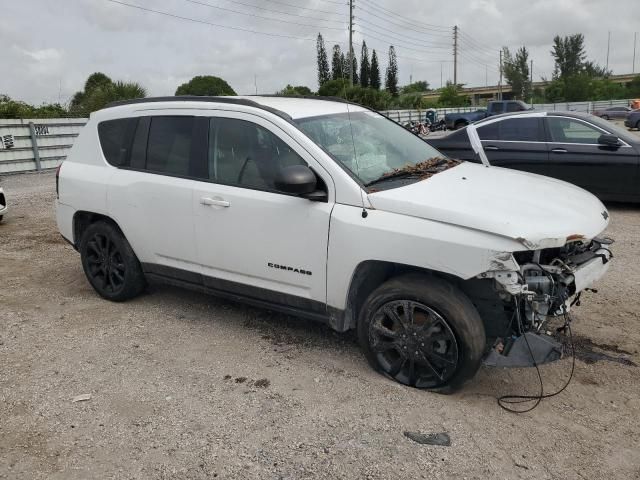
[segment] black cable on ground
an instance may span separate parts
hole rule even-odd
[[[540,385],[540,393],[537,395],[504,395],[496,399],[500,407],[505,410],[512,413],[524,413],[529,412],[536,408],[541,402],[544,399],[555,396],[561,393],[567,388],[571,381],[575,370],[575,346],[573,340],[569,317],[565,308],[563,313],[565,321],[564,328],[568,329],[572,355],[572,364],[570,374],[564,386],[554,393],[544,394],[544,388],[540,370],[538,366],[527,338],[525,334],[525,341],[529,350],[535,368],[537,373]],[[530,407],[522,410],[512,408],[506,405],[526,403],[532,401],[536,402]],[[517,317],[520,328],[522,328],[519,310],[519,302],[516,302],[516,307],[518,310]]]

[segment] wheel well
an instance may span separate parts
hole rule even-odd
[[[112,224],[121,231],[119,227],[115,221],[109,217],[101,214],[85,211],[79,211],[74,214],[73,221],[73,240],[75,248],[79,249],[79,244],[83,234],[90,225],[99,221],[105,221]]]
[[[359,314],[362,307],[368,296],[380,285],[390,279],[396,276],[412,272],[435,276],[446,279],[454,283],[460,280],[454,276],[428,269],[397,263],[371,260],[360,263],[356,269],[352,277],[347,299],[346,307],[343,313],[343,320],[339,330],[348,330],[356,327]]]
[[[468,125],[470,123],[466,120],[457,120],[454,125],[456,128]]]
[[[455,276],[438,271],[402,264],[380,261],[365,261],[358,265],[352,277],[348,295],[346,307],[343,313],[341,325],[331,325],[343,331],[356,327],[359,313],[367,298],[377,287],[391,278],[408,273],[419,273],[443,279],[455,285],[467,295],[478,311],[483,321],[488,338],[494,338],[502,334],[505,330],[510,318],[509,312],[495,290],[491,279],[478,279],[474,278],[465,280]]]

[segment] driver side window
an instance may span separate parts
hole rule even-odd
[[[227,118],[210,118],[208,159],[209,169],[209,179],[213,182],[263,190],[275,190],[274,181],[277,174],[281,168],[293,165],[307,165],[305,161],[278,137],[266,129],[254,123],[243,120]]]

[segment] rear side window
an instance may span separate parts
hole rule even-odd
[[[184,176],[188,176],[191,154],[194,121],[194,117],[177,116],[175,117],[154,117],[151,121],[148,139],[146,169],[150,171]]]
[[[492,112],[497,114],[498,113],[502,113],[504,110],[504,104],[502,103],[496,103],[492,105]]]
[[[509,141],[536,142],[544,141],[538,118],[511,118],[487,125],[478,129],[478,132],[481,140]]]
[[[516,118],[514,119],[509,119],[499,122],[500,128],[500,140],[509,141],[542,141],[542,137],[540,129],[540,123],[538,118]]]
[[[124,119],[109,120],[102,122],[98,126],[98,135],[103,153],[108,163],[114,166],[125,166],[128,162],[131,145],[137,119],[124,118]]]

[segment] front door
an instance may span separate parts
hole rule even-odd
[[[575,184],[605,199],[627,198],[637,194],[638,168],[638,154],[635,149],[623,142],[618,148],[598,144],[598,139],[605,131],[596,126],[576,118],[550,116],[545,118],[549,139],[547,146],[549,152],[550,176]]]
[[[320,313],[326,310],[326,270],[329,223],[334,197],[331,180],[321,166],[279,128],[268,121],[254,115],[228,112],[223,116],[210,119],[208,156],[209,182],[197,182],[194,192],[194,214],[197,251],[205,285],[218,290],[238,293],[247,297]],[[296,196],[278,192],[274,185],[274,178],[280,168],[296,164],[306,164],[318,175],[319,187],[328,190],[328,201],[312,201]]]

